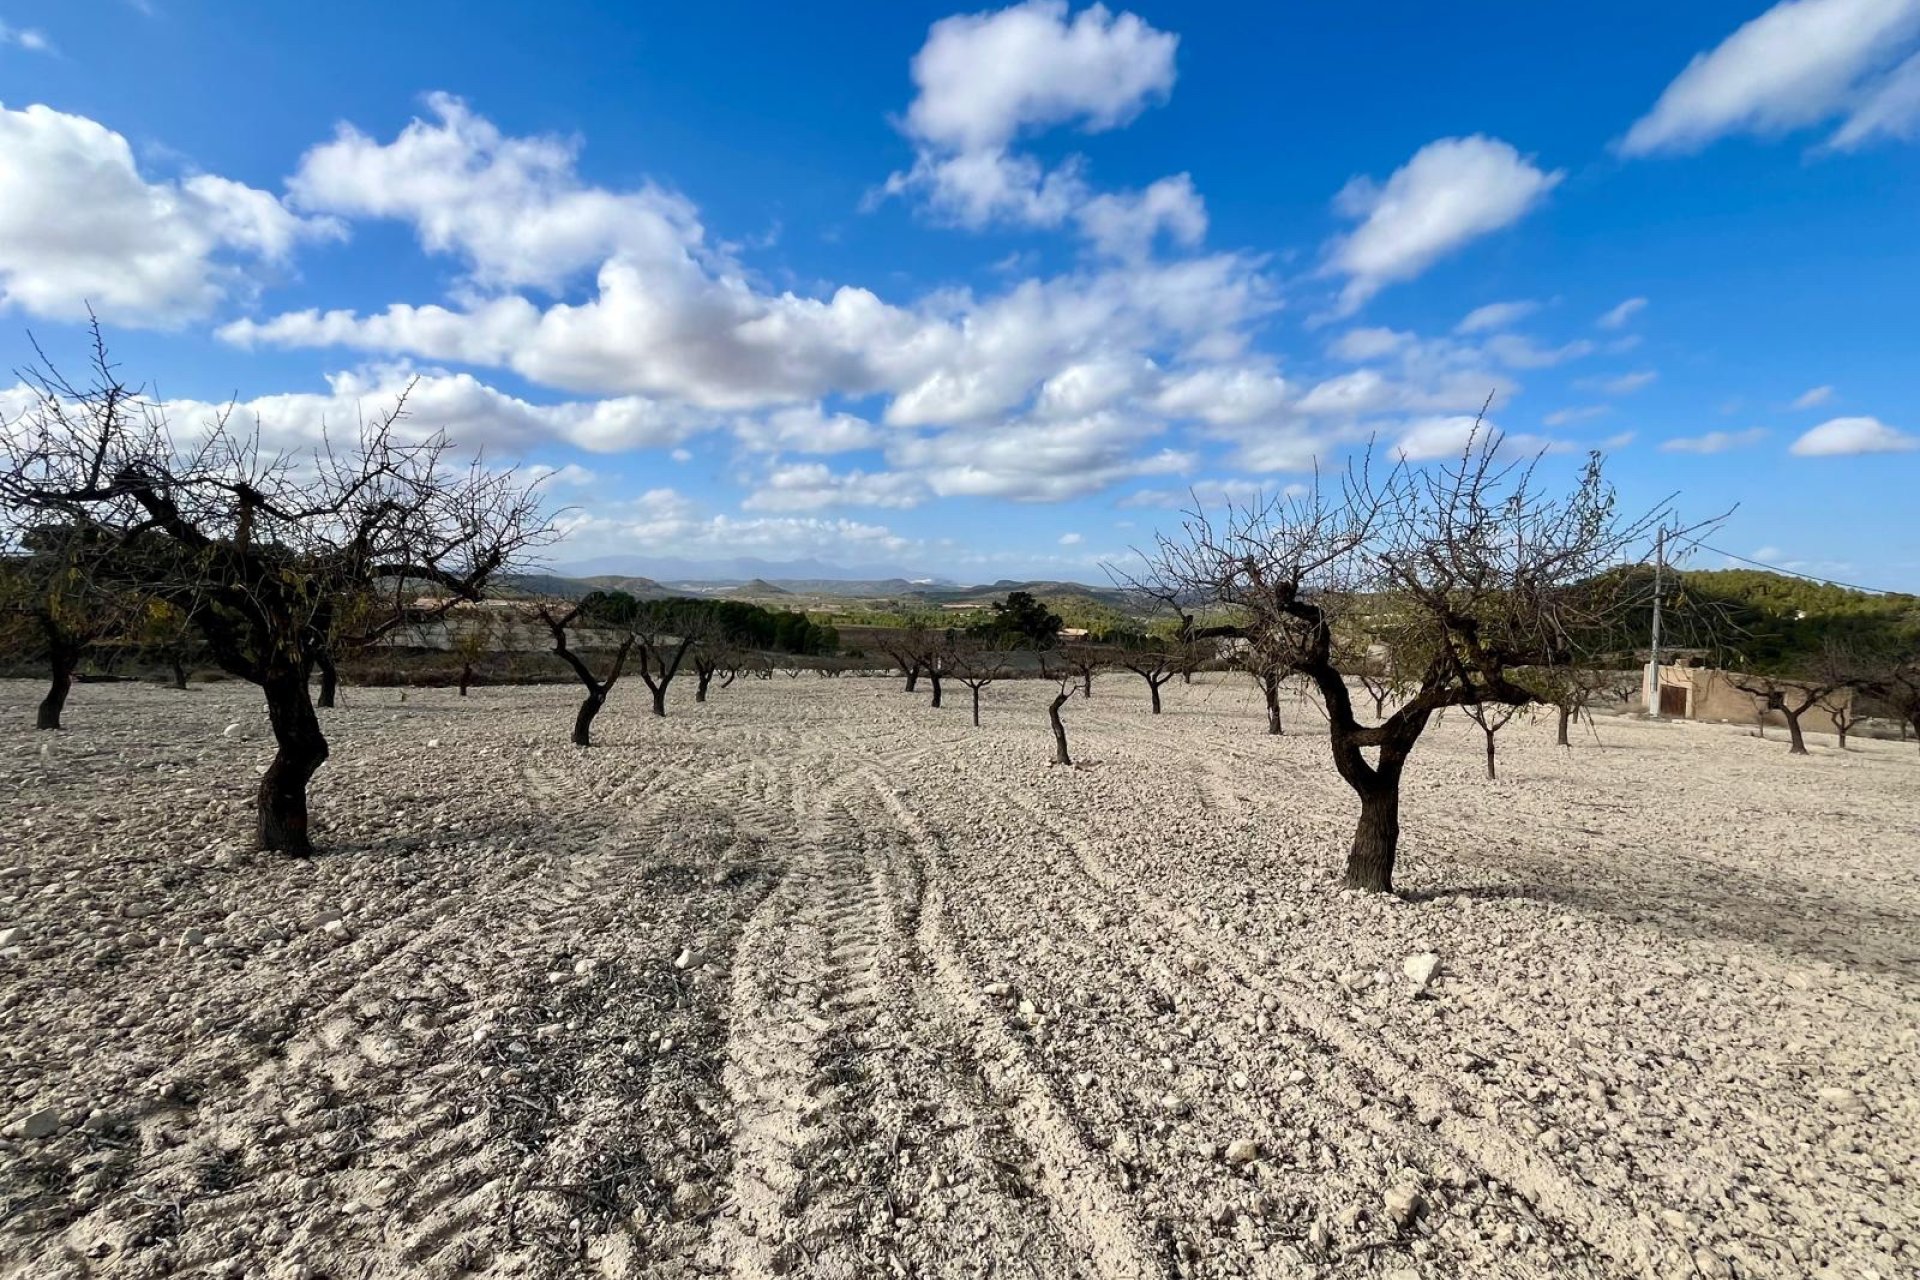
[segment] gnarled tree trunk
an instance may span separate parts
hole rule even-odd
[[[1162,704],[1160,692],[1160,684],[1149,679],[1151,707],[1151,714],[1158,715],[1162,713]]]
[[[1790,737],[1789,754],[1804,755],[1808,754],[1800,722],[1800,713],[1787,706],[1783,702],[1778,708],[1786,719]]]
[[[972,689],[972,723],[975,728],[980,727],[980,703],[981,691],[979,687],[975,685]]]
[[[185,691],[188,687],[188,673],[183,659],[178,653],[170,655],[169,659],[174,681],[173,688],[180,691]]]
[[[1565,747],[1570,746],[1569,728],[1572,715],[1572,709],[1566,706],[1559,706],[1558,711],[1556,745]]]
[[[318,650],[313,657],[320,672],[321,681],[318,707],[331,710],[336,704],[338,684],[338,673],[331,655],[324,650]]]
[[[1071,696],[1070,690],[1062,690],[1051,702],[1049,708],[1049,719],[1055,743],[1055,751],[1053,763],[1070,767],[1073,763],[1070,756],[1067,735],[1060,712],[1062,707]]]
[[[714,669],[710,667],[696,667],[697,678],[695,698],[696,703],[703,703],[707,701],[709,688],[714,676]]]
[[[591,725],[606,701],[607,686],[596,685],[590,687],[577,713],[571,739],[573,746],[591,747]]]
[[[932,693],[930,705],[935,708],[942,707],[943,687],[943,680],[942,675],[937,669],[927,672],[931,685]]]
[[[1280,675],[1276,670],[1263,673],[1262,684],[1267,714],[1267,733],[1271,736],[1279,736],[1284,734],[1279,698],[1280,686]]]
[[[62,728],[61,718],[80,659],[80,650],[76,647],[57,642],[49,648],[50,681],[48,691],[36,710],[36,730],[58,730]]]
[[[463,663],[458,685],[458,694],[463,698],[469,696],[469,690],[473,676],[473,669],[471,663]]]
[[[1345,879],[1346,887],[1375,892],[1391,892],[1399,829],[1399,772],[1397,768],[1389,772],[1378,772],[1366,785],[1355,784],[1361,800],[1361,810],[1347,864]]]
[[[304,671],[296,666],[269,673],[261,682],[277,749],[259,787],[257,848],[305,858],[313,853],[308,826],[307,788],[330,752],[319,722]]]

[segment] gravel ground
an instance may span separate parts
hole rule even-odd
[[[1911,744],[1870,741],[1800,759],[1738,727],[1605,721],[1556,749],[1548,719],[1503,733],[1498,782],[1485,780],[1478,729],[1454,714],[1427,735],[1408,772],[1398,898],[1342,893],[1338,875],[1355,803],[1333,772],[1312,706],[1290,704],[1288,736],[1268,739],[1252,684],[1223,678],[1169,687],[1158,719],[1133,676],[1107,676],[1066,711],[1081,769],[1049,769],[1044,684],[992,685],[976,731],[960,688],[941,711],[879,679],[745,681],[656,721],[637,682],[620,686],[585,754],[565,745],[574,699],[566,687],[348,691],[325,720],[335,753],[313,788],[321,857],[303,863],[249,852],[249,786],[270,751],[259,701],[247,687],[84,686],[59,736],[28,731],[37,684],[0,682],[0,1272],[9,1276],[547,1276],[1094,1277],[1912,1276],[1920,1264],[1920,759]]]

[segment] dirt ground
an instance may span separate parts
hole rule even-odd
[[[1739,728],[1604,720],[1559,750],[1547,718],[1502,734],[1499,782],[1484,779],[1477,729],[1454,713],[1419,745],[1407,781],[1399,897],[1342,893],[1339,870],[1354,811],[1310,704],[1290,704],[1288,736],[1267,739],[1252,684],[1223,677],[1167,687],[1167,714],[1148,716],[1143,682],[1123,674],[1066,708],[1081,769],[1049,769],[1044,684],[993,685],[976,731],[957,685],[940,711],[882,679],[747,681],[656,721],[636,680],[619,687],[590,753],[565,745],[575,698],[566,687],[344,691],[313,802],[324,855],[306,863],[248,852],[249,787],[269,755],[261,704],[247,687],[84,686],[60,735],[31,732],[32,683],[0,687],[0,1275],[229,1277],[540,1276],[1095,1277],[1914,1276],[1920,1269],[1920,755],[1911,744],[1817,740],[1810,759]]]

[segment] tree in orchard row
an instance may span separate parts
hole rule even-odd
[[[26,372],[34,398],[19,417],[0,423],[0,502],[14,526],[52,524],[94,530],[106,543],[98,570],[103,586],[162,601],[190,618],[214,663],[262,690],[277,749],[258,786],[256,837],[260,849],[309,855],[308,784],[330,754],[306,680],[321,643],[369,644],[418,615],[412,606],[421,590],[438,591],[444,607],[480,596],[492,576],[551,533],[533,488],[477,460],[460,465],[444,433],[410,436],[402,430],[406,399],[363,423],[342,446],[327,437],[291,452],[267,454],[260,443],[267,424],[218,413],[194,437],[177,438],[162,405],[120,379],[96,327],[89,381],[76,386],[49,366]]]
[[[1618,570],[1642,552],[1666,514],[1664,505],[1639,516],[1623,517],[1596,453],[1564,494],[1546,491],[1537,473],[1540,459],[1508,461],[1499,433],[1476,426],[1457,460],[1426,469],[1403,460],[1377,475],[1370,456],[1350,467],[1335,494],[1318,485],[1298,497],[1228,509],[1220,520],[1195,511],[1177,536],[1160,536],[1147,573],[1157,590],[1232,610],[1243,634],[1274,648],[1290,671],[1309,680],[1325,706],[1335,767],[1361,801],[1345,883],[1371,892],[1391,890],[1400,834],[1400,783],[1407,758],[1435,713],[1448,706],[1531,703],[1537,695],[1517,677],[1521,669],[1575,666],[1618,630],[1619,618],[1633,605],[1632,576]],[[1371,725],[1359,719],[1340,655],[1355,648],[1335,639],[1365,633],[1384,646],[1403,676],[1407,695],[1391,715]]]

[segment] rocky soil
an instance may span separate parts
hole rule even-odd
[[[1920,1275],[1920,757],[1911,744],[1868,742],[1799,759],[1739,728],[1605,721],[1560,750],[1547,720],[1502,734],[1499,782],[1484,779],[1478,729],[1452,716],[1419,747],[1408,777],[1399,897],[1344,894],[1337,874],[1356,805],[1332,770],[1312,706],[1290,704],[1288,736],[1267,739],[1254,688],[1226,678],[1172,686],[1157,719],[1133,676],[1108,676],[1065,712],[1083,769],[1048,769],[1047,685],[992,685],[978,731],[960,695],[936,711],[889,679],[747,681],[655,720],[636,681],[617,690],[590,753],[567,747],[569,689],[345,690],[313,801],[324,856],[304,863],[249,852],[249,788],[270,754],[260,703],[246,687],[85,686],[58,736],[30,731],[35,684],[0,683],[0,1275],[863,1277],[1881,1277]]]

